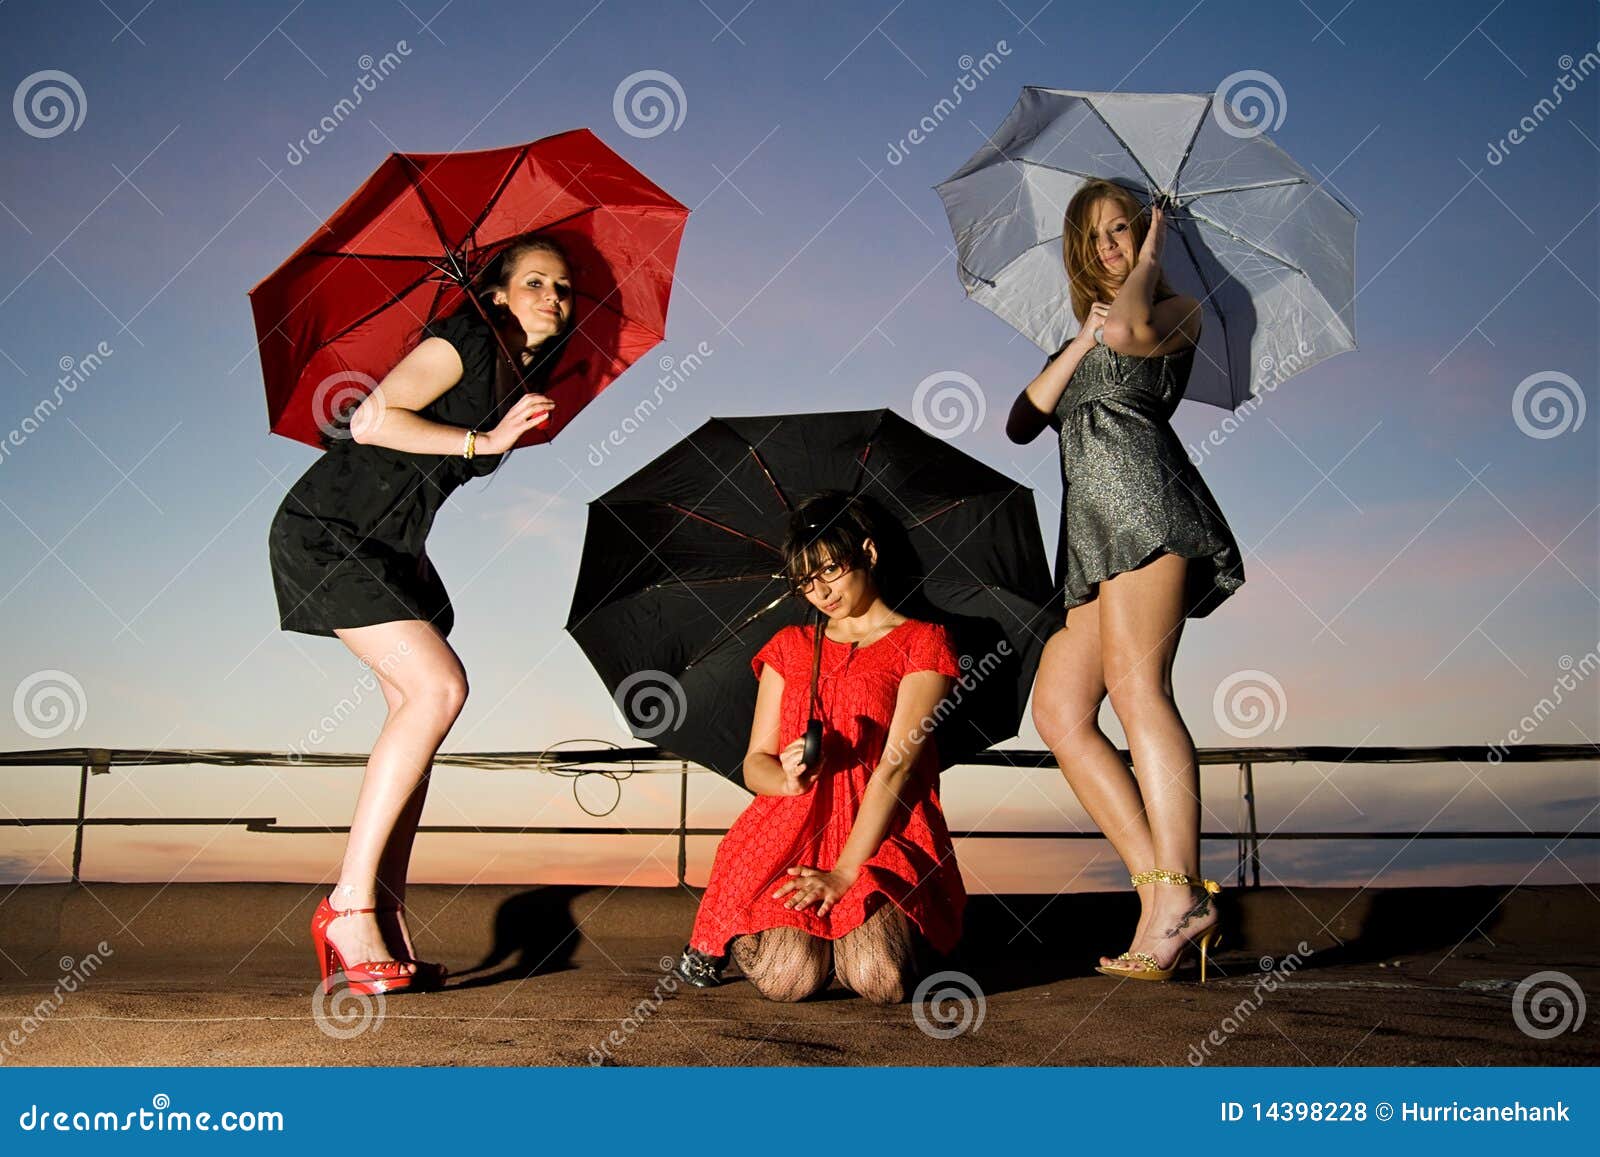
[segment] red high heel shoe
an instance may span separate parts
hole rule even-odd
[[[364,962],[352,965],[346,964],[336,946],[328,939],[327,928],[334,919],[347,915],[377,912],[375,908],[335,910],[325,896],[311,919],[311,933],[320,968],[323,993],[332,993],[341,975],[350,991],[363,995],[373,995],[410,989],[414,982],[414,975],[403,970],[407,962],[396,960]]]
[[[429,991],[441,988],[449,974],[449,968],[441,963],[418,960],[412,957],[408,962],[415,966],[412,988],[418,991]],[[384,912],[393,912],[403,917],[405,910],[404,904],[400,903],[392,906],[379,909]]]

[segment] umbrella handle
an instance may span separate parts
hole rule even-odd
[[[802,758],[807,768],[815,768],[821,756],[824,726],[820,718],[821,708],[819,687],[820,661],[825,622],[820,612],[816,617],[813,647],[813,655],[808,704],[809,718],[805,732]]]

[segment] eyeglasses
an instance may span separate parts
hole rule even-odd
[[[827,585],[837,581],[851,570],[850,565],[834,562],[830,563],[809,574],[790,580],[790,588],[793,594],[804,597],[809,592],[818,579]]]

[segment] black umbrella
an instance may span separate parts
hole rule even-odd
[[[636,736],[739,781],[755,703],[754,655],[781,627],[808,621],[808,605],[791,595],[781,577],[781,545],[790,512],[806,498],[825,489],[857,494],[871,507],[881,528],[881,554],[905,562],[900,580],[886,579],[886,596],[903,613],[949,626],[963,671],[936,729],[947,763],[1015,735],[1045,640],[1064,618],[1052,590],[1031,491],[886,409],[860,412],[713,419],[590,505],[579,575],[567,626],[603,679]]]

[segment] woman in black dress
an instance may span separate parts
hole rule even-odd
[[[1080,333],[1052,357],[1016,399],[1007,426],[1012,441],[1029,442],[1050,425],[1059,433],[1064,485],[1057,567],[1067,607],[1066,624],[1045,646],[1034,692],[1033,719],[1076,794],[1126,865],[1141,901],[1141,917],[1128,952],[1100,959],[1099,972],[1141,980],[1168,980],[1186,949],[1198,945],[1203,981],[1207,948],[1217,940],[1216,884],[1201,874],[1199,782],[1194,744],[1174,701],[1171,672],[1185,618],[1206,616],[1245,582],[1239,549],[1221,512],[1168,422],[1187,386],[1201,326],[1200,302],[1169,289],[1160,266],[1165,220],[1159,206],[1146,215],[1130,192],[1111,181],[1096,180],[1082,185],[1065,210],[1063,254]],[[1131,773],[1098,725],[1099,706],[1108,697],[1127,734],[1133,765]]]
[[[538,391],[572,328],[574,303],[565,256],[556,243],[535,233],[517,238],[487,266],[460,310],[423,327],[419,342],[347,418],[325,428],[326,451],[291,488],[272,521],[268,546],[282,629],[336,637],[377,674],[389,711],[367,764],[337,885],[317,910],[311,929],[325,986],[340,972],[352,990],[369,993],[433,987],[443,980],[443,967],[415,960],[402,909],[408,864],[426,793],[431,761],[464,705],[468,684],[461,662],[446,640],[454,619],[449,597],[425,553],[425,540],[436,513],[450,493],[470,478],[491,473],[526,431],[548,420],[555,403]]]

